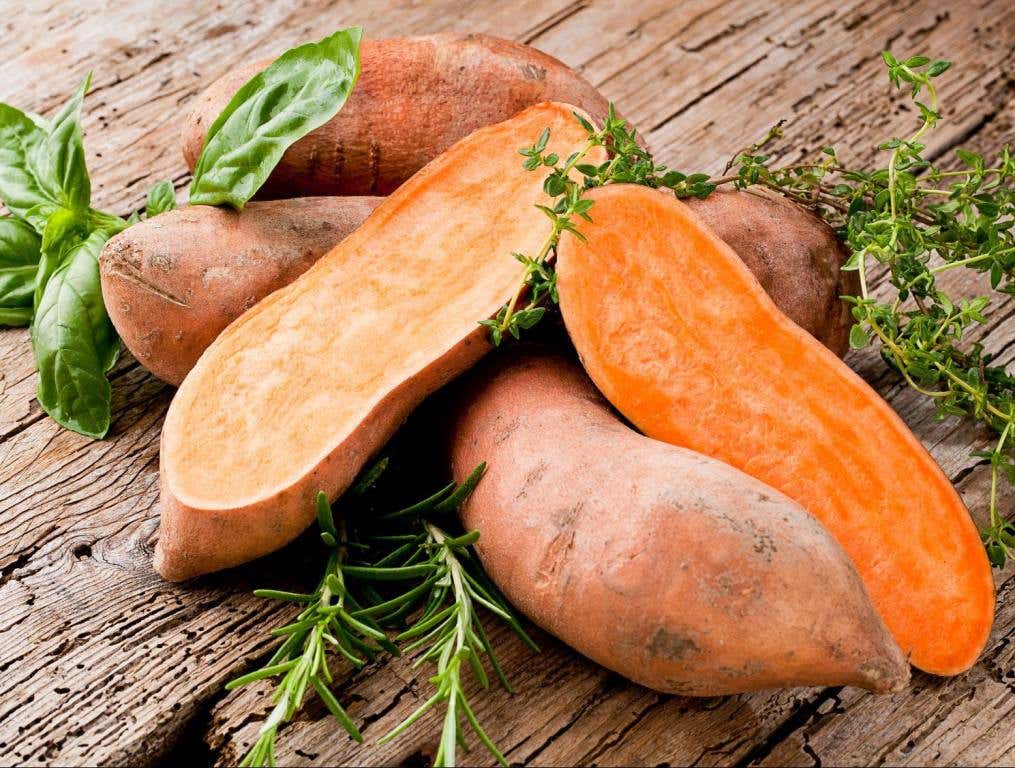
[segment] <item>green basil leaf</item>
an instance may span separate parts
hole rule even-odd
[[[119,350],[119,340],[105,310],[101,296],[98,257],[109,234],[100,230],[86,235],[64,222],[58,228],[64,240],[49,243],[50,249],[60,255],[60,263],[49,276],[37,306],[31,330],[31,338],[39,373],[38,400],[45,411],[62,426],[94,438],[102,438],[109,429],[111,388],[106,374],[116,361]]]
[[[51,186],[41,178],[40,170],[35,167],[36,150],[46,142],[47,130],[29,116],[13,107],[0,102],[0,198],[11,213],[26,220],[41,234],[47,217],[59,205]]]
[[[36,274],[40,258],[41,240],[32,227],[22,220],[12,217],[0,217],[0,310],[28,309],[30,319],[34,293]]]
[[[41,252],[35,286],[33,306],[38,308],[49,279],[64,262],[75,245],[86,237],[88,231],[85,223],[75,212],[62,208],[57,208],[48,218],[42,235]]]
[[[90,181],[86,166],[80,122],[83,100],[92,79],[90,72],[77,91],[52,121],[45,141],[34,148],[35,164],[45,181],[54,185],[57,197],[63,207],[76,211],[86,211],[90,203]]]
[[[41,234],[50,216],[61,207],[82,212],[89,207],[90,183],[85,163],[80,124],[80,113],[84,95],[90,83],[90,75],[51,123],[0,102],[0,198],[11,212],[27,221]]]
[[[289,50],[240,88],[209,129],[190,189],[190,204],[227,205],[240,210],[263,184],[288,147],[308,133],[328,121],[341,109],[358,78],[360,70],[359,46],[362,31],[358,26],[337,32],[317,43],[308,43]]]
[[[27,326],[31,321],[33,312],[31,308],[0,308],[0,326],[21,327]]]
[[[167,180],[163,180],[151,188],[147,197],[146,212],[146,216],[150,218],[164,212],[174,209],[176,206],[175,191],[171,181]]]

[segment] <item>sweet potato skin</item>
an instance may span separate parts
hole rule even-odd
[[[211,345],[179,388],[166,416],[160,450],[161,528],[154,566],[166,579],[179,580],[242,563],[281,547],[311,523],[318,490],[335,499],[422,399],[474,364],[489,348],[486,330],[477,320],[491,316],[512,296],[525,272],[511,252],[536,250],[550,227],[533,204],[542,198],[542,177],[523,170],[515,150],[551,128],[550,150],[566,156],[584,146],[588,137],[572,116],[573,106],[548,103],[529,108],[506,122],[478,130],[429,164],[381,204],[365,223],[293,283],[271,294],[229,326]],[[606,156],[597,149],[592,160],[600,163]]]
[[[563,321],[587,371],[605,397],[644,434],[721,459],[787,494],[823,522],[854,561],[874,603],[902,649],[920,669],[938,674],[957,674],[973,664],[989,636],[994,610],[994,582],[977,530],[952,484],[895,412],[860,377],[781,313],[732,251],[681,202],[633,185],[619,185],[592,190],[594,222],[581,228],[588,242],[565,238],[558,251],[557,276]]]
[[[482,34],[441,33],[429,36],[362,41],[361,48],[361,74],[355,89],[337,116],[290,147],[259,194],[263,197],[288,197],[304,195],[387,195],[446,148],[480,127],[504,121],[528,106],[550,100],[573,104],[599,120],[606,114],[607,102],[592,85],[561,62],[529,46]],[[233,95],[247,80],[270,63],[269,59],[238,68],[211,84],[199,97],[181,132],[183,156],[191,170],[195,167],[208,129]]]
[[[690,198],[684,201],[699,218],[736,252],[781,311],[841,358],[849,349],[849,333],[852,322],[849,305],[839,298],[844,295],[857,295],[859,291],[858,272],[840,270],[850,254],[830,226],[811,211],[777,194],[753,191],[717,190],[704,199]]]
[[[172,384],[178,386],[203,352],[227,325],[271,292],[293,281],[368,217],[384,198],[363,196],[306,198],[251,203],[241,212],[204,205],[174,210],[134,225],[108,241],[99,259],[104,300],[113,323],[128,349],[151,373]]]
[[[577,365],[554,355],[507,355],[488,360],[471,374],[450,436],[453,477],[460,482],[479,461],[487,461],[487,472],[460,512],[466,529],[480,531],[477,549],[486,570],[511,602],[537,623],[600,664],[655,690],[708,697],[777,686],[850,684],[881,691],[901,689],[909,677],[908,664],[872,605],[847,555],[812,517],[790,499],[731,467],[698,454],[644,437],[622,424]]]

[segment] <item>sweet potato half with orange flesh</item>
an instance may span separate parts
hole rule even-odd
[[[566,327],[592,380],[621,413],[647,435],[721,459],[788,495],[823,522],[852,558],[875,604],[900,646],[916,666],[933,673],[953,674],[970,667],[984,646],[993,620],[994,586],[986,556],[968,512],[945,475],[889,405],[856,374],[780,312],[736,255],[682,203],[641,186],[615,185],[593,191],[592,222],[581,225],[588,243],[565,237],[558,254],[558,289]]]
[[[292,144],[259,193],[261,197],[288,197],[304,195],[389,194],[416,171],[460,139],[479,128],[506,120],[525,108],[544,101],[568,102],[588,112],[599,124],[607,113],[608,102],[591,84],[560,61],[527,45],[482,34],[444,33],[426,36],[361,41],[361,75],[345,106],[331,121]],[[191,170],[196,166],[209,127],[241,86],[270,63],[267,59],[238,68],[211,84],[200,96],[182,128],[182,153]]]
[[[727,464],[638,434],[620,422],[578,365],[558,357],[505,355],[487,361],[474,372],[457,403],[450,450],[454,477],[461,482],[480,461],[487,461],[486,473],[460,512],[465,528],[481,533],[476,547],[486,570],[511,602],[544,628],[600,664],[655,690],[704,697],[781,686],[850,684],[879,691],[900,690],[909,678],[908,663],[870,602],[858,574],[842,549],[812,516],[788,498]]]
[[[178,386],[203,352],[226,326],[268,294],[294,280],[366,219],[383,198],[359,196],[351,197],[323,197],[251,202],[241,211],[200,205],[170,211],[131,226],[106,242],[100,257],[102,290],[107,310],[121,338],[140,363],[161,379]]]
[[[533,204],[543,200],[543,174],[524,171],[518,151],[550,127],[550,150],[565,158],[585,145],[588,138],[567,105],[548,103],[532,107],[508,121],[475,132],[427,166],[377,208],[364,224],[292,284],[275,292],[231,324],[206,351],[179,388],[166,417],[161,444],[161,531],[154,563],[164,577],[176,580],[235,565],[277,549],[300,533],[314,519],[313,497],[319,489],[335,498],[423,398],[472,365],[488,350],[487,331],[477,321],[493,315],[513,294],[525,271],[512,252],[535,253],[549,233],[550,222]],[[592,162],[603,162],[598,149]]]

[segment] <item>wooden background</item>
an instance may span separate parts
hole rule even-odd
[[[182,190],[188,180],[176,140],[182,115],[201,88],[234,64],[265,56],[346,25],[363,24],[371,37],[453,30],[490,32],[531,43],[582,71],[641,128],[661,160],[686,170],[719,170],[725,158],[785,116],[794,156],[834,142],[847,162],[872,162],[876,141],[911,130],[915,115],[886,85],[880,50],[953,59],[957,64],[941,82],[946,121],[930,140],[930,156],[947,164],[956,144],[992,153],[1014,135],[1015,5],[1009,0],[808,0],[794,3],[702,0],[463,2],[229,2],[146,0],[128,3],[57,2],[11,4],[1,22],[0,100],[50,115],[91,69],[96,74],[86,103],[85,136],[96,206],[124,214],[141,207],[148,187],[167,176]],[[38,407],[27,334],[3,329],[0,345],[0,762],[32,764],[232,762],[248,747],[268,706],[264,687],[224,696],[222,683],[264,657],[266,630],[285,619],[286,610],[250,596],[251,585],[278,585],[292,563],[306,557],[306,546],[185,587],[162,583],[149,565],[157,521],[157,456],[160,425],[172,393],[126,355],[113,373],[114,423],[109,439],[97,443],[60,429]],[[852,689],[799,689],[702,700],[659,695],[609,674],[537,632],[545,651],[535,658],[502,632],[496,638],[518,694],[495,692],[475,697],[481,719],[512,762],[536,764],[982,764],[1015,762],[1014,569],[997,574],[999,600],[996,626],[984,655],[969,673],[950,680],[916,674],[909,690],[881,698]],[[385,748],[371,743],[414,708],[429,686],[403,659],[375,665],[341,683],[339,697],[362,727],[368,746],[353,746],[316,703],[281,733],[279,758],[285,763],[425,763],[434,751],[439,726],[433,719]],[[941,421],[869,352],[849,360],[891,402],[927,445],[974,511],[985,508],[990,472],[968,452],[986,444],[984,433],[953,420]],[[973,334],[1010,365],[1015,351],[1015,305],[993,305],[991,334]],[[468,760],[488,764],[486,753],[474,749]],[[947,272],[952,288],[970,277]],[[1013,496],[1005,490],[1002,506],[1010,512]]]

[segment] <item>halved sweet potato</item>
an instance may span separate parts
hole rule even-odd
[[[476,129],[508,119],[526,107],[549,100],[573,104],[600,121],[606,114],[608,102],[591,84],[560,61],[526,45],[482,34],[442,33],[428,36],[361,41],[361,76],[343,109],[330,121],[291,145],[258,195],[265,197],[338,194],[389,194],[425,164]],[[184,158],[193,171],[209,127],[239,88],[271,61],[265,60],[238,68],[211,84],[201,95],[183,127],[181,140]]]
[[[180,387],[166,417],[161,444],[161,529],[155,565],[167,579],[181,579],[244,562],[280,547],[301,532],[313,519],[313,497],[319,489],[336,498],[422,398],[472,365],[489,349],[485,330],[477,321],[492,315],[512,296],[525,270],[511,252],[535,252],[548,234],[550,223],[533,204],[542,200],[543,174],[524,171],[517,149],[533,142],[548,126],[551,149],[564,158],[585,145],[588,138],[565,104],[547,103],[528,109],[509,121],[477,131],[427,166],[377,208],[367,221],[295,282],[267,297],[226,329],[208,349]],[[604,159],[597,149],[592,155],[594,163]]]
[[[588,243],[565,237],[558,254],[558,282],[563,318],[590,377],[610,401],[646,435],[717,457],[785,493],[822,521],[854,561],[878,610],[904,652],[924,671],[950,675],[970,667],[984,646],[993,620],[994,582],[977,532],[958,494],[927,452],[887,403],[850,369],[780,312],[730,247],[721,241],[682,203],[641,186],[619,185],[593,191],[592,223],[581,225]]]
[[[323,197],[251,203],[242,211],[198,205],[171,211],[134,225],[107,241],[100,258],[102,290],[107,310],[123,342],[143,366],[162,379],[177,386],[216,337],[231,322],[271,292],[290,283],[363,222],[384,198],[360,196],[352,197]]]
[[[477,548],[485,569],[511,602],[538,624],[599,663],[653,689],[687,695],[708,696],[781,686],[850,684],[881,691],[900,689],[909,678],[909,665],[870,602],[859,576],[838,543],[804,509],[777,491],[719,461],[642,436],[621,423],[578,366],[555,355],[507,355],[488,360],[471,375],[463,393],[456,398],[451,443],[452,471],[459,482],[481,461],[487,461],[486,474],[460,511],[466,529],[480,531]]]

